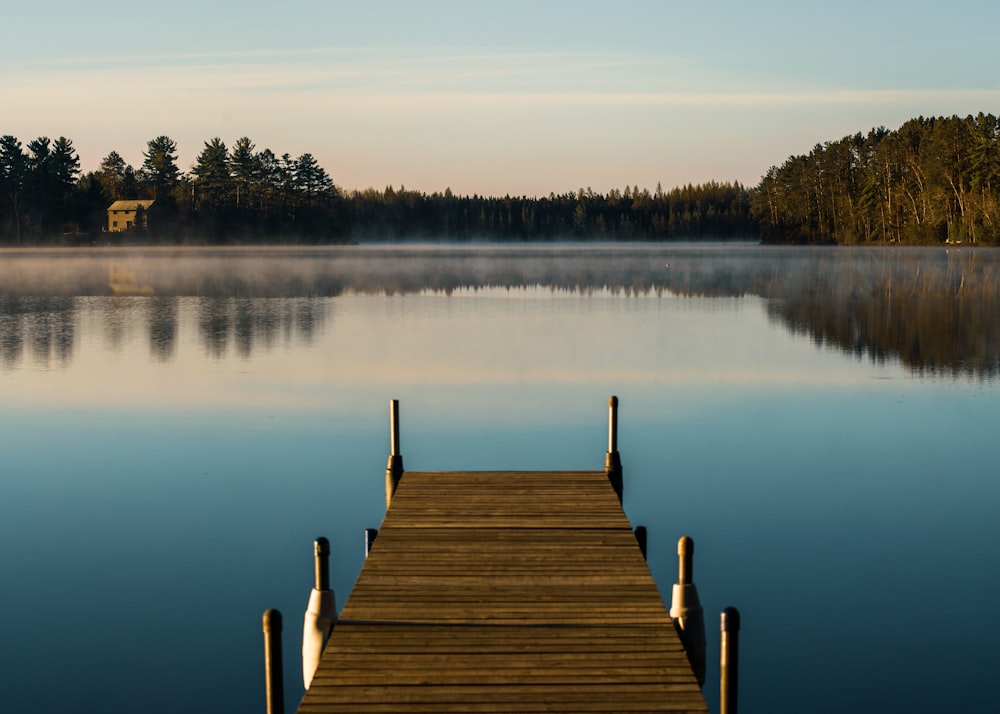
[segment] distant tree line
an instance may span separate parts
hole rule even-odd
[[[449,190],[427,194],[389,186],[383,192],[372,189],[351,192],[343,196],[345,215],[351,219],[351,237],[367,241],[415,237],[427,239],[521,241],[550,240],[650,241],[755,238],[758,230],[750,214],[750,192],[739,183],[712,183],[683,186],[665,192],[659,184],[654,192],[634,186],[601,194],[589,188],[562,194],[551,193],[545,197],[514,197],[456,196]]]
[[[540,197],[458,196],[449,189],[429,194],[398,188],[341,191],[311,154],[279,156],[243,137],[229,147],[218,137],[206,142],[189,174],[178,169],[176,143],[165,135],[148,141],[141,166],[133,168],[114,150],[102,160],[97,170],[81,175],[79,158],[70,139],[40,137],[24,146],[13,135],[0,136],[0,241],[9,244],[61,241],[198,242],[206,243],[396,241],[411,239],[519,241],[557,240],[644,241],[755,238],[774,243],[905,244],[967,243],[1000,244],[1000,119],[990,113],[973,116],[912,119],[893,132],[882,127],[815,146],[807,155],[794,156],[766,173],[756,188],[716,182],[651,191],[634,186],[601,194],[589,189]],[[109,203],[118,199],[155,199],[146,230],[101,236]]]
[[[449,189],[429,194],[389,186],[384,189],[341,191],[311,154],[278,156],[269,149],[257,150],[250,138],[240,138],[230,148],[218,137],[206,142],[189,174],[177,167],[177,143],[165,135],[148,141],[141,167],[132,167],[114,150],[100,162],[98,169],[81,175],[79,158],[70,139],[40,137],[24,147],[15,136],[0,137],[0,240],[7,244],[86,241],[245,243],[278,241],[321,243],[352,241],[449,240],[529,241],[534,240],[646,240],[754,238],[758,229],[750,211],[751,191],[738,183],[711,183],[651,191],[634,186],[601,194],[589,189],[543,197],[458,196]],[[121,234],[105,234],[107,205],[118,199],[153,199],[149,220],[136,221],[137,229]]]
[[[1000,121],[995,115],[979,113],[975,116],[912,119],[893,132],[882,127],[815,146],[809,154],[791,157],[779,167],[771,167],[753,194],[753,215],[759,220],[763,241],[776,243],[907,244],[971,243],[1000,245]]]

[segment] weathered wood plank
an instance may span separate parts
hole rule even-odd
[[[369,556],[345,605],[299,712],[391,712],[708,711],[657,588],[605,472],[574,472],[408,472],[403,475]]]

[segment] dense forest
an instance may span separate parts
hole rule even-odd
[[[815,146],[807,155],[789,157],[780,167],[772,167],[755,188],[716,182],[650,191],[632,185],[603,194],[587,189],[539,197],[456,195],[449,189],[429,194],[393,187],[344,191],[309,152],[297,157],[259,149],[245,136],[229,147],[218,137],[206,142],[189,173],[178,168],[176,142],[164,135],[150,140],[136,169],[113,150],[94,171],[83,173],[71,139],[39,137],[25,146],[13,135],[0,136],[0,244],[175,243],[328,243],[418,240],[534,241],[557,240],[636,241],[758,239],[771,243],[902,244],[971,243],[1000,245],[1000,118],[982,113],[966,117],[915,118],[893,132],[882,127]],[[141,228],[121,233],[106,233],[108,205],[118,199],[154,199]]]
[[[651,192],[635,186],[600,194],[589,189],[544,197],[512,197],[458,196],[447,190],[430,194],[393,188],[343,191],[311,154],[278,156],[269,149],[257,150],[250,138],[241,138],[229,149],[219,137],[207,142],[187,175],[177,165],[176,142],[164,135],[148,142],[141,167],[130,167],[117,152],[110,152],[95,171],[83,174],[71,139],[39,137],[24,147],[15,136],[0,136],[0,241],[9,244],[60,242],[140,242],[245,243],[282,241],[308,243],[395,241],[410,239],[517,241],[571,239],[600,240],[645,240],[755,238],[758,230],[750,214],[750,190],[737,183],[707,183]],[[108,205],[118,199],[153,199],[145,229],[106,234]]]
[[[880,128],[816,146],[806,155],[790,157],[782,166],[770,168],[753,193],[753,213],[759,219],[763,241],[776,243],[907,244],[973,243],[1000,245],[1000,121],[995,115],[979,113],[975,116],[912,119],[895,131]]]

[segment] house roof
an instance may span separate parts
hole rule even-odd
[[[107,211],[134,211],[140,206],[145,210],[149,208],[154,202],[153,200],[116,200],[108,207]]]

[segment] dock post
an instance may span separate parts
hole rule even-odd
[[[378,529],[370,528],[365,529],[365,557],[367,558],[378,534]]]
[[[323,650],[335,624],[337,615],[335,593],[330,589],[329,568],[330,545],[326,538],[320,536],[314,543],[315,573],[315,586],[311,591],[303,622],[302,659],[303,684],[308,689],[318,666]]]
[[[693,671],[700,685],[704,685],[706,669],[706,638],[704,616],[697,590],[693,582],[693,565],[694,541],[687,535],[678,540],[679,565],[678,570],[678,581],[673,587],[670,614],[685,649]]]
[[[740,625],[740,613],[735,607],[728,607],[721,613],[720,682],[720,714],[737,714],[738,710],[737,702],[738,684],[738,644]]]
[[[393,399],[390,403],[390,437],[391,449],[386,471],[386,507],[388,508],[396,488],[403,474],[403,463],[400,451],[399,420],[399,400]]]
[[[269,609],[264,612],[262,620],[264,639],[266,714],[284,714],[283,674],[281,641],[282,623],[281,613],[275,609]]]
[[[645,526],[641,525],[635,528],[634,532],[639,548],[644,560],[647,560],[647,530]]]
[[[609,401],[609,445],[605,460],[605,471],[611,484],[621,504],[623,496],[623,478],[621,461],[617,446],[618,402],[617,396],[610,396]]]

